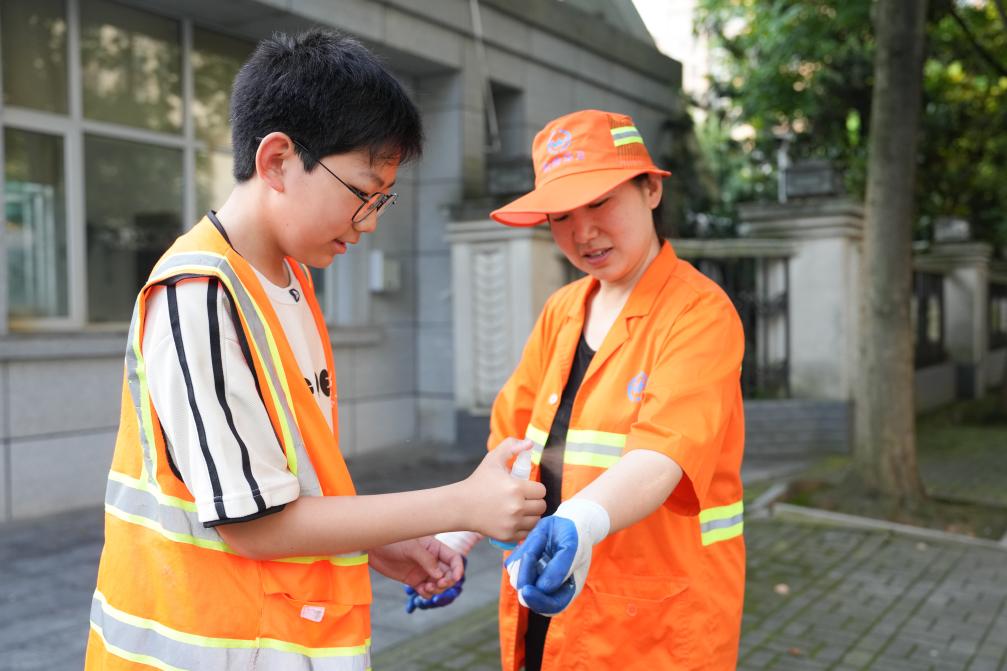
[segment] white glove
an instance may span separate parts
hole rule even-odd
[[[484,537],[480,534],[472,531],[455,531],[435,534],[435,539],[463,556],[467,556],[476,543],[477,543]]]

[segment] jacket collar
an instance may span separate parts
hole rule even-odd
[[[661,288],[665,285],[678,263],[678,258],[670,243],[665,240],[658,253],[632,291],[619,316],[619,320],[646,315],[650,312]],[[600,283],[597,279],[590,277],[579,289],[568,311],[567,316],[576,320],[583,324],[585,317],[587,299]]]
[[[669,280],[677,265],[678,259],[670,243],[666,242],[634,288],[619,316],[613,324],[586,371],[582,384],[588,381],[621,347],[629,338],[631,333],[630,319],[647,315],[651,310],[661,290]],[[561,352],[573,352],[584,327],[587,299],[598,283],[597,279],[591,278],[581,286],[569,311],[559,342]],[[568,360],[564,359],[563,366],[568,372],[572,361],[571,353]]]

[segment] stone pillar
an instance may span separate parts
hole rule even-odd
[[[456,440],[452,381],[453,377],[451,279],[446,269],[450,267],[450,246],[446,239],[450,208],[465,199],[465,177],[481,147],[465,139],[470,136],[463,130],[471,127],[468,102],[479,103],[478,89],[470,102],[472,86],[466,73],[455,70],[417,78],[417,96],[421,109],[428,150],[417,165],[409,171],[415,178],[415,242],[407,242],[399,229],[379,226],[378,234],[405,246],[406,253],[412,257],[415,279],[418,437],[422,440],[451,445]]]
[[[914,265],[919,269],[944,273],[944,308],[945,346],[956,367],[957,391],[958,398],[979,398],[987,388],[987,368],[985,364],[989,351],[989,328],[988,324],[989,296],[988,291],[992,248],[988,243],[974,242],[954,242],[933,244],[927,252],[918,256]]]
[[[506,381],[520,357],[526,340],[548,296],[564,284],[564,261],[545,227],[510,228],[489,220],[448,223],[447,238],[451,246],[454,334],[454,378],[455,406],[458,413],[458,440],[463,444],[474,442],[481,450],[485,440],[485,421],[495,396]]]
[[[845,198],[810,198],[785,203],[759,204],[742,207],[741,234],[746,237],[790,240],[796,251],[789,264],[790,385],[792,397],[807,399],[853,400],[858,367],[859,307],[861,244],[864,217],[863,206]]]

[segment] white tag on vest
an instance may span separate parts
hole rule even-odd
[[[301,610],[300,616],[304,619],[315,622],[319,622],[324,618],[325,608],[320,606],[304,605]]]

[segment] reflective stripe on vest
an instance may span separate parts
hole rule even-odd
[[[306,416],[296,404],[306,401],[296,363],[287,349],[286,337],[253,273],[205,219],[177,241],[161,261],[139,295],[131,322],[125,364],[122,417],[106,493],[106,545],[102,557],[88,647],[88,663],[102,669],[103,659],[113,657],[125,667],[144,665],[164,670],[233,668],[366,670],[369,665],[369,580],[367,555],[358,551],[337,556],[295,557],[257,561],[240,556],[223,541],[217,529],[203,526],[191,494],[170,468],[165,438],[150,396],[142,344],[146,303],[153,285],[192,276],[217,279],[226,290],[242,346],[280,448],[303,496],[315,494],[352,495],[354,490],[334,438],[312,400]],[[315,304],[311,305],[329,366],[332,357]],[[193,590],[176,606],[177,588]],[[317,604],[306,616],[298,603]],[[158,579],[166,574],[179,576],[178,582]]]
[[[370,667],[370,638],[361,646],[313,648],[268,638],[247,639],[219,638],[194,635],[173,629],[150,619],[138,617],[124,612],[110,605],[101,592],[95,591],[91,608],[91,626],[110,653],[123,659],[163,670],[260,668],[273,670],[350,671],[368,671]],[[305,667],[305,657],[310,659],[309,666]]]
[[[607,469],[619,461],[626,443],[626,435],[592,430],[571,429],[567,431],[564,453],[564,463],[569,465],[590,466]],[[526,430],[526,439],[533,442],[532,461],[536,464],[540,463],[543,450],[548,438],[548,433],[530,424]]]
[[[743,521],[743,500],[730,505],[710,508],[702,510],[699,514],[702,543],[705,546],[718,542],[741,536],[744,528]]]
[[[568,430],[564,458],[564,463],[573,465],[590,466],[607,469],[619,461],[626,444],[627,435],[591,430]]]
[[[233,554],[237,554],[225,544],[215,529],[206,527],[198,519],[195,504],[165,494],[150,487],[146,482],[112,471],[109,476],[106,497],[105,511],[123,521],[145,527],[172,541]],[[331,556],[305,556],[274,559],[275,562],[304,564],[325,561],[337,566],[355,566],[368,564],[368,555],[359,551]]]
[[[564,455],[564,465],[589,466],[606,469],[618,463],[626,444],[627,436],[622,434],[590,430],[568,430]],[[704,546],[737,537],[743,534],[743,502],[739,501],[733,504],[705,509],[700,512],[699,518],[702,542]],[[533,442],[533,463],[540,464],[544,446],[548,438],[548,433],[530,424],[526,430],[526,439]]]
[[[540,464],[545,444],[548,438],[548,433],[530,424],[526,430],[526,440],[533,442],[532,455],[532,463],[536,465]]]
[[[174,541],[232,553],[215,530],[205,528],[195,514],[195,504],[161,492],[156,479],[156,460],[153,456],[154,437],[144,359],[141,350],[141,331],[138,324],[139,310],[134,310],[129,336],[131,346],[127,353],[128,379],[135,410],[142,427],[140,434],[147,477],[145,482],[111,470],[106,497],[106,511],[125,521],[141,525]],[[251,333],[253,349],[262,368],[266,372],[267,384],[283,428],[288,466],[297,477],[302,491],[320,491],[320,484],[290,410],[292,403],[286,379],[276,372],[282,369],[274,337],[269,331],[260,309],[223,256],[204,252],[173,255],[158,265],[148,284],[153,284],[181,273],[209,274],[220,279],[229,290]],[[327,561],[338,566],[360,565],[369,562],[367,553],[354,552],[330,557],[294,557],[275,560],[290,563],[308,563]]]

